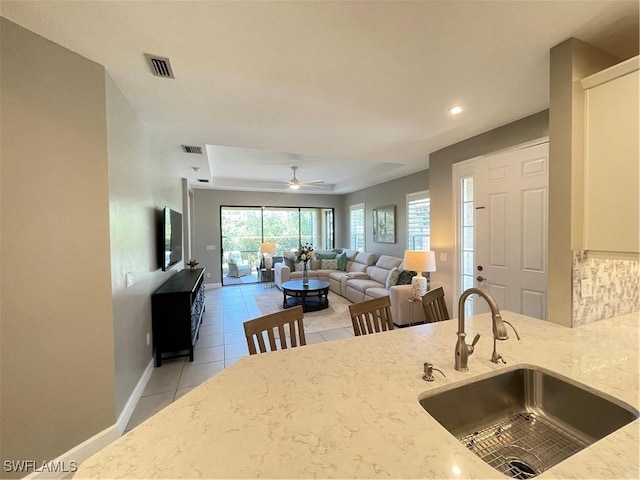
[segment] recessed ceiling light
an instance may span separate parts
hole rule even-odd
[[[462,112],[463,108],[459,106],[455,106],[451,108],[450,111],[451,114],[456,115]]]

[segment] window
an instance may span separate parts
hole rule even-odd
[[[460,256],[461,274],[461,292],[474,286],[474,181],[474,177],[463,177],[460,184],[461,192],[460,204],[461,206],[460,219],[461,217],[459,237],[461,240]],[[469,298],[465,305],[465,315],[473,315],[473,298]]]
[[[413,193],[407,195],[407,250],[430,250],[430,203],[429,190]]]
[[[327,249],[334,248],[333,241],[333,209],[296,207],[245,207],[221,206],[221,226],[223,251],[238,250],[249,255],[253,255],[258,252],[261,242],[273,242],[277,244],[277,253],[294,250],[304,243],[311,243],[316,249]],[[324,225],[323,220],[330,217],[331,221],[330,225]],[[326,229],[332,230],[326,235],[322,232]]]
[[[237,251],[243,260],[252,266],[253,275],[256,275],[256,268],[260,263],[260,245],[263,241],[276,243],[277,250],[275,255],[281,255],[287,251],[297,250],[300,244],[310,243],[317,249],[329,249],[334,248],[333,239],[334,239],[333,208],[278,207],[221,206],[220,221],[222,241],[221,258],[223,278],[223,284],[234,283],[235,278],[229,279],[227,275],[228,269],[228,253]],[[330,223],[325,224],[325,219],[331,219]],[[327,229],[332,230],[325,233]]]
[[[262,233],[265,242],[272,242],[277,244],[277,256],[283,252],[298,248],[301,241],[301,222],[299,209],[289,208],[268,207],[261,209],[263,217],[263,228]]]
[[[364,251],[365,249],[365,208],[364,204],[350,205],[350,249]]]
[[[320,229],[319,224],[320,217],[319,216],[320,211],[316,209],[300,209],[300,226],[299,230],[300,234],[300,245],[308,243],[317,248],[323,248],[322,238],[319,234]]]

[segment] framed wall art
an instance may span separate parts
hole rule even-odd
[[[395,243],[395,205],[389,205],[387,206],[378,207],[373,209],[373,241],[379,243]]]

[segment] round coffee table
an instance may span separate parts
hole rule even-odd
[[[328,299],[328,294],[330,285],[328,281],[309,279],[309,285],[303,285],[302,280],[293,280],[282,283],[282,290],[284,295],[283,308],[288,308],[301,305],[304,312],[315,311],[328,308],[329,304]]]

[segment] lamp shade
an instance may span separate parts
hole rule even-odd
[[[406,250],[404,256],[404,269],[416,271],[420,274],[422,272],[435,272],[436,268],[435,253],[432,251],[424,251]]]
[[[260,244],[260,253],[275,254],[276,252],[276,244],[271,242],[265,242]]]

